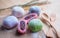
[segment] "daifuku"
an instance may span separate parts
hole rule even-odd
[[[9,29],[13,28],[14,27],[18,24],[18,19],[14,16],[10,16],[6,17],[3,21],[3,27]]]

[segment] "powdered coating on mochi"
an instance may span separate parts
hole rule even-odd
[[[7,24],[9,27],[13,27],[14,25],[18,23],[18,19],[14,16],[9,16],[5,18],[3,22]]]
[[[20,17],[26,14],[25,13],[25,12],[23,8],[18,6],[16,6],[12,8],[12,15],[17,16],[15,17]]]

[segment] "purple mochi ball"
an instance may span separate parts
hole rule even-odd
[[[18,24],[18,19],[14,16],[10,16],[6,17],[3,21],[3,26],[8,29],[12,28]]]

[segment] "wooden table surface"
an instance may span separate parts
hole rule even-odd
[[[51,14],[52,13],[56,14],[56,19],[55,24],[54,28],[55,27],[57,31],[59,36],[60,36],[60,0],[48,0],[51,1],[51,4],[39,6],[42,8],[42,12],[46,12],[47,14]],[[28,34],[18,36],[14,35],[16,34],[16,29],[12,29],[14,30],[4,31],[0,31],[0,38],[31,38],[32,35],[27,33]],[[2,21],[5,16],[9,15],[11,13],[10,10],[10,9],[6,10],[0,12],[0,17],[1,21],[0,19],[0,25]],[[7,14],[8,15],[6,15],[6,14]]]

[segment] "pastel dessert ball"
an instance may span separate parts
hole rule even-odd
[[[38,6],[31,6],[29,10],[29,13],[36,13],[39,17],[40,11],[41,13],[41,8]]]
[[[21,17],[25,15],[25,11],[22,7],[16,6],[12,8],[12,15],[16,16],[17,17]]]
[[[28,26],[31,32],[37,32],[42,30],[43,23],[42,23],[40,19],[34,19],[30,20],[30,22],[28,24]]]
[[[12,28],[18,24],[18,19],[14,16],[10,16],[6,17],[3,21],[3,26],[8,29]]]

